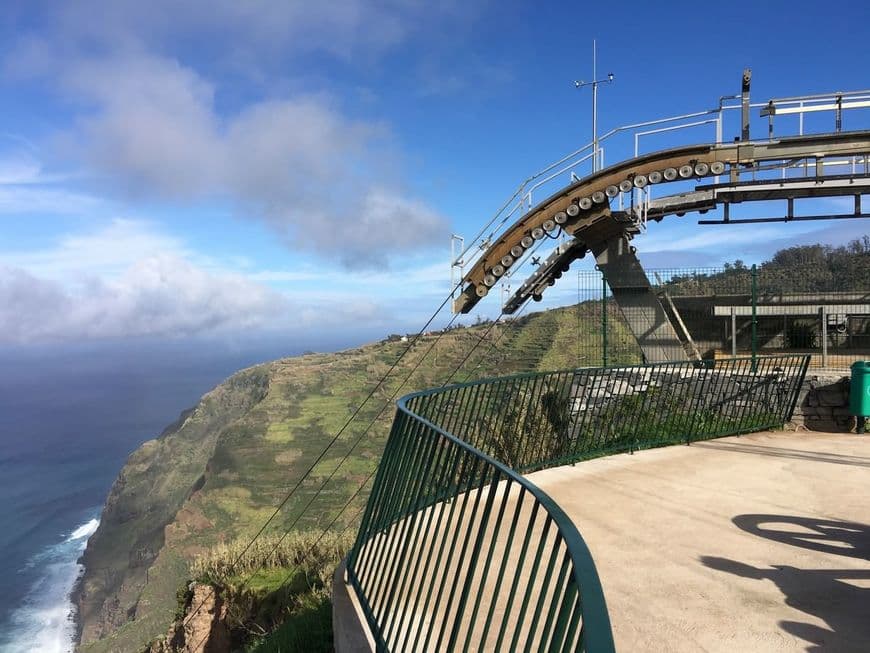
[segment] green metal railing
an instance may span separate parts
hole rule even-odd
[[[575,526],[554,501],[519,473],[612,453],[777,427],[790,419],[810,357],[793,355],[527,374],[446,387],[409,395],[399,401],[397,414],[347,568],[379,651],[475,650],[613,651],[613,642],[604,597],[592,558]]]

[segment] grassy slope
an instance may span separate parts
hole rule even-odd
[[[102,515],[100,528],[90,540],[84,558],[87,572],[77,597],[86,640],[98,636],[113,625],[125,623],[133,612],[151,566],[164,546],[164,527],[175,519],[179,510],[196,484],[213,453],[214,447],[225,425],[249,410],[265,393],[268,377],[258,370],[248,370],[236,374],[203,398],[196,408],[156,440],[147,442],[131,455],[112,488]],[[102,600],[108,595],[112,597],[111,601]]]
[[[378,343],[357,349],[280,360],[244,371],[210,393],[182,426],[145,445],[131,457],[113,489],[101,529],[87,553],[86,617],[91,623],[110,610],[117,624],[134,615],[136,620],[117,628],[109,637],[82,647],[82,651],[133,651],[165,631],[173,615],[177,586],[186,578],[189,561],[212,546],[255,533],[400,354],[407,343]],[[268,529],[280,532],[289,527],[370,422],[376,423],[294,528],[317,528],[332,519],[377,463],[394,413],[390,395],[438,385],[459,367],[454,381],[525,371],[572,367],[577,364],[577,339],[591,338],[587,320],[577,320],[577,309],[563,309],[528,315],[511,328],[496,325],[464,366],[460,362],[485,334],[486,326],[454,330],[440,337],[424,336],[396,368],[389,381],[364,408]],[[138,566],[129,566],[129,552],[137,549],[139,540],[146,540],[154,552]],[[355,516],[365,500],[361,494],[341,519],[340,525]],[[134,507],[136,515],[130,520],[124,511]],[[99,584],[103,576],[114,579],[112,584]],[[100,574],[100,568],[112,567],[112,574]]]

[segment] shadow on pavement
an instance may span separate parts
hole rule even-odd
[[[774,565],[768,568],[760,568],[727,558],[703,556],[699,559],[708,568],[755,580],[768,580],[774,583],[784,595],[786,605],[822,620],[829,628],[797,621],[779,621],[782,630],[811,644],[806,650],[816,653],[827,652],[865,652],[870,650],[870,590],[866,587],[870,581],[870,569],[801,569],[787,565]],[[732,520],[743,531],[779,542],[828,554],[868,560],[870,552],[870,526],[858,523],[791,516],[790,515],[739,515]]]
[[[748,533],[785,544],[796,546],[820,552],[870,560],[870,525],[836,520],[825,520],[812,517],[807,517],[761,514],[746,514],[734,517],[732,521],[737,526]]]
[[[693,442],[692,446],[700,448],[707,448],[738,453],[746,453],[764,456],[851,466],[870,467],[870,457],[847,455],[825,452],[816,452],[805,450],[779,447],[752,443],[712,441],[705,441],[701,442]]]

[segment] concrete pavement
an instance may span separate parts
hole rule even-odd
[[[613,456],[531,474],[529,478],[553,497],[574,521],[592,551],[605,591],[618,651],[686,652],[691,651],[751,652],[756,651],[870,651],[870,436],[777,431]]]

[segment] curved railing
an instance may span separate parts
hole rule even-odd
[[[808,364],[809,356],[768,357],[529,374],[446,387],[408,395],[398,402],[398,410],[347,568],[378,650],[387,651],[521,650],[613,652],[613,642],[604,596],[591,555],[573,522],[552,499],[518,472],[616,452],[770,428],[789,420]]]

